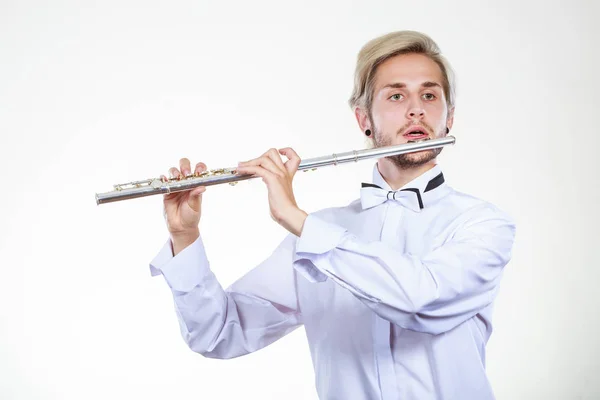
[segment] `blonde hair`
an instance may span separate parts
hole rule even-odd
[[[440,48],[428,35],[414,31],[406,30],[389,33],[371,40],[364,45],[358,54],[354,80],[354,87],[349,102],[350,108],[360,107],[370,111],[372,105],[375,75],[378,66],[391,57],[402,54],[414,53],[423,54],[438,64],[441,70],[443,78],[442,84],[448,109],[453,108],[455,103],[455,82],[454,73],[450,64],[441,53]]]

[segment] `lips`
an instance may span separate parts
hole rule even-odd
[[[425,138],[429,136],[426,129],[424,127],[420,126],[412,126],[402,135],[405,137],[411,139],[420,139]]]

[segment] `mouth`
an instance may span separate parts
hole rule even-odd
[[[427,134],[425,129],[420,127],[414,127],[405,132],[403,136],[403,137],[407,138],[409,143],[414,142],[419,142],[430,139],[428,134]]]

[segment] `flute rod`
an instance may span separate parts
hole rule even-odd
[[[224,168],[216,170],[206,171],[197,175],[193,174],[182,178],[173,178],[166,181],[156,178],[116,185],[112,191],[101,193],[96,193],[96,205],[160,194],[165,194],[191,190],[200,186],[208,186],[225,183],[234,184],[240,181],[257,178],[257,175],[245,174],[238,174],[235,168]],[[443,138],[432,139],[370,149],[356,150],[302,160],[297,170],[306,171],[327,166],[359,161],[372,158],[378,158],[433,149],[455,144],[455,137],[450,135]]]

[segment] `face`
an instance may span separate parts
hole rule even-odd
[[[371,129],[376,147],[400,144],[413,140],[440,138],[446,135],[446,127],[451,128],[453,119],[453,110],[448,111],[442,85],[443,79],[440,67],[426,56],[419,54],[405,54],[390,58],[379,66],[375,76],[372,107],[370,112],[358,109],[356,115],[362,130]],[[409,168],[423,165],[436,158],[442,148],[388,157],[399,168]],[[407,134],[408,131],[416,128],[422,131],[421,135]]]

